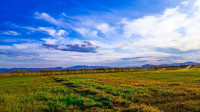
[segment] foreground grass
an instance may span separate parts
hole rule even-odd
[[[158,112],[162,111],[173,112],[200,112],[200,69],[191,69],[189,70],[161,71],[141,72],[106,73],[88,74],[59,75],[51,76],[28,76],[4,78],[0,78],[0,112],[27,112],[34,111],[54,112],[85,111],[98,111],[96,112],[102,111],[113,112],[117,111],[130,112]]]

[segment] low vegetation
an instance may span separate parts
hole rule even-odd
[[[131,71],[92,73],[79,73],[73,73],[62,74],[62,72],[58,71],[45,72],[27,72],[19,73],[22,75],[17,75],[17,73],[2,73],[0,79],[0,112],[37,112],[41,111],[46,112],[80,112],[84,111],[97,112],[117,112],[115,111],[124,112],[191,112],[200,112],[200,68],[194,68],[190,69],[146,71],[144,70],[136,71]]]

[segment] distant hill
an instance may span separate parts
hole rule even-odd
[[[61,70],[65,69],[61,67],[56,67],[54,68],[0,68],[0,72],[10,72],[14,70],[21,70],[34,71],[47,70]]]
[[[101,68],[108,68],[108,66],[94,66],[80,65],[75,65],[77,66],[68,67],[68,69],[84,69],[84,68],[88,69]]]
[[[109,68],[109,66],[93,66],[81,65],[78,65],[74,66],[65,68],[61,67],[47,68],[0,68],[0,72],[11,72],[13,70],[22,70],[33,71],[48,70],[58,70],[73,69],[82,69],[86,68],[87,69],[102,68]],[[143,68],[158,66],[173,66],[188,65],[199,65],[200,63],[190,62],[185,62],[183,63],[175,63],[169,64],[155,65],[147,64],[140,66]],[[136,66],[131,66],[133,67],[128,67],[131,68],[139,68]]]
[[[73,69],[82,69],[86,68],[87,69],[102,68],[103,67],[104,68],[108,68],[108,66],[94,66],[80,65],[76,65],[78,66],[74,66],[66,68],[61,67],[49,68],[0,68],[0,72],[10,72],[14,70],[22,70],[33,71],[48,70],[58,70]]]
[[[146,64],[141,66],[142,68],[153,67],[157,65]]]
[[[186,62],[182,63],[174,63],[169,65],[173,65],[176,66],[185,65],[196,65],[200,64],[200,63],[190,62]]]
[[[185,62],[183,63],[177,63],[167,64],[155,65],[147,64],[140,66],[143,68],[149,67],[162,66],[175,66],[188,65],[196,65],[200,64],[200,63],[190,62]]]

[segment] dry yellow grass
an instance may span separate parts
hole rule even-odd
[[[130,112],[160,112],[164,111],[169,112],[198,112],[200,109],[200,69],[196,68],[195,69],[183,70],[150,71],[138,72],[130,72],[108,73],[82,74],[61,75],[45,76],[25,76],[9,78],[2,77],[0,80],[0,111],[14,111],[18,112],[25,111],[85,111],[98,111],[96,112],[103,111],[111,112],[109,111]]]

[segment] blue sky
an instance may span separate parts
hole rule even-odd
[[[25,67],[38,67],[42,68],[47,67],[55,67],[59,66],[63,67],[67,67],[75,65],[91,65],[112,66],[116,66],[120,67],[125,66],[139,66],[145,64],[162,64],[184,62],[189,61],[200,62],[200,40],[199,42],[200,36],[200,15],[200,2],[197,0],[184,1],[180,0],[110,0],[48,0],[0,0],[0,68]]]

